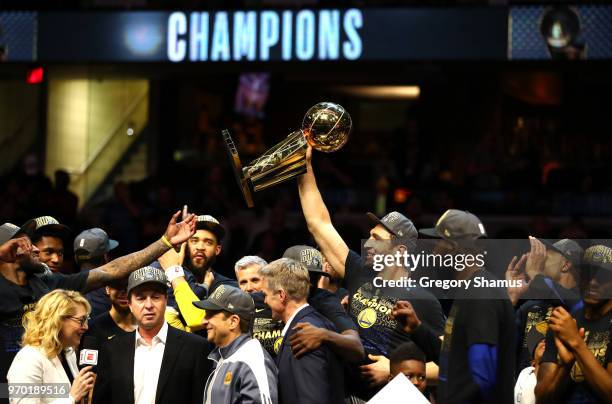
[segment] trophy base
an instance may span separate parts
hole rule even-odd
[[[222,131],[223,138],[234,174],[235,178],[242,192],[245,201],[248,207],[252,208],[254,205],[250,182],[243,174],[242,164],[236,147],[232,139],[230,132],[226,129]]]
[[[306,172],[306,158],[307,140],[301,130],[295,131],[284,140],[267,151],[244,168],[239,157],[237,149],[228,130],[224,129],[222,133],[224,141],[230,160],[234,174],[248,207],[254,207],[253,192],[258,192],[303,174]]]

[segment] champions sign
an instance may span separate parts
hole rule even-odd
[[[351,8],[248,10],[140,11],[114,12],[55,12],[39,13],[36,48],[38,61],[51,62],[134,62],[189,63],[256,63],[277,62],[286,63],[351,62],[389,60],[502,60],[507,57],[508,11],[502,8]]]
[[[273,60],[292,61],[358,59],[362,53],[362,42],[359,31],[363,24],[363,15],[359,9],[337,10],[311,10],[305,9],[298,11],[244,11],[192,12],[188,14],[183,12],[174,12],[168,16],[167,31],[167,57],[171,62],[194,61],[268,61]]]

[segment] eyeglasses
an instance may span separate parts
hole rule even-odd
[[[81,327],[90,320],[90,316],[89,315],[81,317],[67,316],[67,318],[79,323]]]
[[[427,376],[423,375],[405,374],[405,375],[410,381],[415,382],[421,383],[425,381]]]

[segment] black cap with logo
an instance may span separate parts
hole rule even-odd
[[[196,219],[196,229],[201,229],[210,231],[217,236],[217,242],[221,243],[225,235],[225,228],[221,225],[217,219],[210,215],[199,215]]]
[[[237,315],[242,319],[250,322],[253,316],[255,305],[253,299],[248,293],[244,292],[238,288],[229,285],[221,284],[215,289],[207,299],[193,302],[193,305],[201,309],[212,311],[226,311]]]
[[[483,224],[477,216],[467,211],[453,209],[449,209],[439,218],[434,228],[419,229],[419,233],[429,237],[440,238],[451,240],[474,240],[487,237],[486,231]]]
[[[127,291],[128,294],[135,288],[148,283],[156,284],[162,287],[166,290],[169,288],[169,283],[164,271],[158,268],[147,266],[134,271],[130,274],[128,278]]]
[[[41,216],[27,221],[22,227],[22,231],[27,234],[30,238],[34,240],[41,236],[48,236],[57,237],[66,240],[69,238],[71,231],[66,225],[60,224],[58,220],[50,216]]]
[[[91,228],[83,231],[75,238],[73,248],[74,246],[75,257],[81,262],[102,257],[102,256],[118,246],[119,243],[115,240],[110,239],[107,233],[103,229],[97,228]]]
[[[380,219],[374,214],[370,212],[367,213],[367,216],[374,225],[380,224],[387,230],[394,235],[399,238],[415,242],[418,238],[418,232],[412,221],[402,214],[396,211],[392,211]]]
[[[543,239],[538,239],[548,248],[560,254],[566,258],[574,265],[580,265],[584,253],[584,249],[576,242],[572,240],[568,239],[563,239],[553,243],[547,240]]]
[[[304,265],[309,272],[314,272],[322,275],[329,276],[329,274],[323,271],[322,264],[322,256],[319,250],[309,246],[303,245],[297,245],[289,248],[283,253],[283,258],[290,258]]]

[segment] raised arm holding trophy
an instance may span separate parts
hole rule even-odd
[[[222,132],[235,175],[248,207],[254,207],[252,192],[257,192],[300,175],[306,172],[306,151],[308,143],[316,150],[328,153],[336,151],[343,147],[348,140],[352,125],[351,117],[341,105],[329,102],[323,102],[315,105],[308,110],[302,122],[302,128],[293,132],[282,141],[271,148],[244,168],[239,157],[237,149],[228,130]]]

